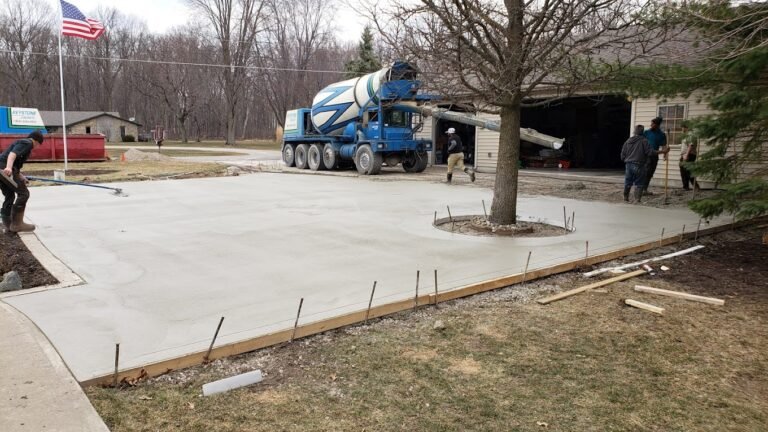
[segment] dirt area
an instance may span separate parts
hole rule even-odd
[[[70,176],[95,176],[111,174],[119,172],[118,170],[100,169],[69,169],[66,174]],[[24,170],[24,174],[30,176],[48,177],[53,178],[54,174],[54,170],[46,170],[36,169],[34,170]]]
[[[768,420],[768,247],[760,244],[765,225],[699,239],[706,249],[664,262],[671,270],[622,282],[543,306],[532,300],[591,282],[576,272],[562,275],[413,311],[251,353],[176,372],[124,389],[87,388],[91,400],[112,431],[276,431],[406,431],[764,431]],[[266,381],[247,388],[205,398],[200,395],[203,383],[260,368]],[[632,291],[635,283],[723,298],[726,306],[716,306]],[[666,308],[661,316],[623,305],[627,297]],[[660,255],[679,248],[668,247],[611,263],[617,264]]]
[[[153,180],[162,179],[173,179],[222,176],[227,175],[226,166],[214,163],[202,163],[181,161],[170,158],[168,160],[156,161],[151,160],[147,161],[122,162],[117,160],[102,162],[92,162],[70,163],[67,170],[66,181],[97,183]],[[53,170],[63,170],[63,163],[26,163],[22,172],[42,177],[53,177]],[[50,186],[54,184],[46,182],[32,182],[32,186]],[[41,173],[50,173],[45,175]]]
[[[134,149],[133,150],[152,155],[159,155],[170,157],[204,157],[233,156],[240,156],[247,155],[246,153],[226,151],[216,151],[214,147],[210,151],[206,150],[190,150],[162,149],[159,153],[156,147],[154,148],[148,148]],[[114,149],[108,149],[108,154],[111,159],[116,160],[120,160],[123,154],[128,154],[132,150]]]
[[[24,289],[55,284],[58,282],[37,260],[29,251],[21,240],[18,235],[0,232],[0,248],[3,252],[0,256],[0,276],[10,271],[14,270],[19,274]]]
[[[195,147],[218,148],[225,148],[229,149],[238,148],[264,150],[281,150],[281,144],[273,140],[261,140],[251,139],[249,140],[237,140],[234,146],[230,145],[226,145],[224,141],[212,141],[208,140],[199,142],[191,141],[184,143],[177,141],[167,140],[163,142],[163,147]],[[118,147],[124,145],[127,147],[144,147],[157,148],[154,142],[135,142],[133,143],[109,143],[109,145]]]

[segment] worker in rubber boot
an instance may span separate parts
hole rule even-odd
[[[2,221],[7,231],[16,233],[34,231],[35,225],[23,223],[26,204],[30,196],[27,185],[28,181],[21,171],[24,164],[34,149],[43,143],[44,137],[40,131],[34,131],[28,135],[28,138],[15,141],[0,155],[0,166],[4,167],[3,174],[13,179],[16,184],[15,188],[9,183],[5,181],[0,181],[0,188],[4,196],[4,200],[1,211]]]
[[[460,137],[456,133],[454,128],[449,128],[446,132],[448,135],[448,158],[447,179],[447,183],[451,183],[452,179],[452,173],[455,166],[458,167],[468,174],[473,183],[475,180],[475,173],[468,168],[464,166],[464,160],[463,145]]]
[[[637,125],[632,136],[623,144],[620,155],[625,164],[625,168],[624,201],[628,202],[632,185],[636,186],[634,195],[637,203],[641,202],[641,198],[644,190],[645,182],[645,169],[648,159],[653,156],[658,157],[659,154],[666,154],[667,150],[654,150],[644,135],[644,125]]]
[[[661,129],[661,125],[663,121],[663,117],[657,117],[651,120],[651,125],[649,129],[644,131],[643,135],[648,141],[653,150],[658,151],[667,148],[667,139],[666,135]],[[653,195],[648,189],[657,167],[659,159],[658,154],[647,158],[645,169],[645,181],[643,187],[643,195]],[[667,154],[665,153],[657,153],[660,154]]]

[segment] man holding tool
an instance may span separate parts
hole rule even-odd
[[[14,233],[34,231],[35,225],[23,223],[26,204],[30,195],[27,185],[28,181],[21,171],[24,164],[34,149],[43,143],[44,137],[41,131],[33,131],[24,139],[17,140],[0,154],[0,167],[4,168],[0,177],[0,188],[4,196],[4,200],[0,214],[6,230]]]

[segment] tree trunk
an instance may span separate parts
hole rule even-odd
[[[491,209],[490,222],[506,225],[516,223],[516,210],[518,186],[518,163],[520,152],[520,104],[518,96],[512,107],[504,107],[501,112],[499,147],[493,200]]]
[[[181,142],[185,144],[188,143],[188,133],[186,125],[186,118],[180,118],[179,117],[178,122],[181,132]]]

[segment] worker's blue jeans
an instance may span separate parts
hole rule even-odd
[[[643,163],[631,162],[625,162],[625,188],[629,188],[633,185],[637,187],[643,187],[645,178],[644,174],[645,170],[645,166]]]

